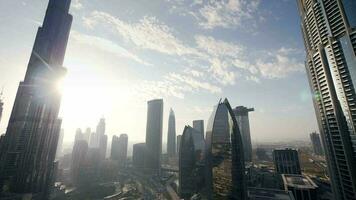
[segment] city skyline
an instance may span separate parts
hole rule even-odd
[[[133,141],[144,141],[146,115],[134,115],[145,109],[145,101],[155,98],[163,98],[165,102],[164,121],[168,119],[169,107],[175,107],[177,134],[182,134],[184,126],[195,119],[207,120],[213,104],[221,97],[227,96],[232,106],[243,105],[255,107],[256,111],[250,116],[252,141],[262,141],[280,139],[301,139],[308,140],[308,133],[317,130],[316,122],[303,65],[303,45],[299,28],[299,20],[295,1],[266,4],[262,2],[257,3],[250,13],[251,17],[247,22],[262,17],[257,21],[259,25],[255,30],[240,30],[244,19],[225,25],[218,21],[214,24],[201,23],[197,20],[191,20],[191,16],[175,16],[175,9],[170,12],[153,12],[168,6],[172,7],[174,2],[166,1],[148,6],[137,5],[123,0],[122,5],[109,1],[96,8],[98,1],[81,1],[73,0],[71,11],[75,18],[64,66],[68,69],[60,115],[63,119],[63,126],[65,133],[64,142],[73,141],[76,128],[96,127],[97,119],[103,116],[107,119],[107,134],[109,139],[117,132],[126,132]],[[14,0],[10,2],[1,2],[1,12],[9,26],[7,31],[3,31],[0,41],[6,46],[13,45],[6,52],[0,50],[0,54],[10,59],[1,59],[1,71],[6,66],[10,67],[6,76],[0,73],[0,86],[5,85],[4,96],[5,105],[3,119],[0,124],[0,133],[5,132],[18,81],[24,73],[27,55],[33,42],[35,28],[38,22],[42,20],[46,2],[39,0],[31,2]],[[276,54],[264,59],[267,68],[274,64],[290,66],[299,66],[298,70],[285,72],[281,69],[268,69],[262,70],[257,63],[252,63],[252,57],[241,60],[250,64],[251,70],[255,69],[259,83],[246,79],[252,79],[253,74],[242,68],[243,63],[237,67],[226,69],[227,74],[216,74],[212,70],[224,65],[212,65],[220,61],[233,59],[237,56],[228,52],[236,50],[242,54],[241,58],[245,58],[246,54],[259,55],[267,50],[272,49]],[[167,45],[177,45],[174,52],[167,52],[167,46],[159,44],[154,50],[151,43],[139,43],[142,32],[130,32],[134,26],[140,30],[146,26],[151,26],[169,36]],[[119,33],[114,33],[107,27],[96,27],[95,20],[99,22],[105,17],[112,20],[108,26],[121,25],[117,28],[126,28],[130,33],[126,39]],[[268,24],[275,28],[280,24],[291,24],[292,31],[277,29],[274,32],[266,31]],[[199,46],[199,41],[221,50],[221,55],[214,55],[203,46]],[[196,26],[191,37],[183,36],[185,28],[192,23]],[[204,63],[191,57],[205,56],[212,55],[216,60]],[[120,7],[142,11],[142,15],[125,11],[120,15]],[[166,144],[168,123],[163,123],[163,140]],[[189,9],[190,5],[176,5],[177,9]],[[235,74],[230,83],[220,81],[229,80],[229,76],[219,77],[231,74]],[[97,62],[86,59],[95,53]],[[19,10],[20,16],[16,16],[8,10]],[[260,44],[267,36],[271,38],[271,42]],[[194,8],[203,11],[204,5],[195,5]],[[92,115],[87,114],[86,107],[91,107]],[[275,14],[267,14],[268,9],[276,10]],[[173,88],[170,83],[175,81],[179,87]],[[162,59],[161,63],[154,63],[155,58]],[[111,64],[103,61],[107,58],[115,64]],[[245,3],[240,9],[247,12]],[[89,21],[93,27],[98,32],[92,32]],[[198,76],[207,76],[207,82]],[[24,56],[13,59],[19,53]],[[111,7],[115,8],[119,12],[112,12]],[[124,111],[128,108],[133,110],[129,113]],[[147,69],[155,73],[146,74]],[[203,102],[199,101],[200,97],[207,100]],[[81,53],[79,49],[89,49]],[[187,50],[195,52],[188,55]],[[21,32],[16,30],[21,26]],[[282,35],[288,35],[279,40]],[[143,80],[141,85],[137,80]],[[148,91],[142,93],[143,88]],[[157,91],[151,90],[156,87]],[[289,135],[283,134],[288,131]],[[276,55],[280,56],[278,61]]]

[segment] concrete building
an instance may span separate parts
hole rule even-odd
[[[301,174],[300,162],[299,161],[298,151],[294,149],[287,148],[285,149],[275,149],[273,152],[273,159],[275,167],[276,172],[280,174]]]
[[[133,167],[137,169],[142,169],[144,168],[144,164],[146,148],[146,144],[144,143],[133,144],[133,160],[132,158]]]
[[[5,185],[9,186],[10,192],[35,194],[42,199],[47,199],[49,194],[49,189],[53,180],[55,163],[54,162],[62,120],[58,118],[61,99],[61,93],[56,89],[59,81],[65,75],[66,71],[63,65],[67,43],[72,22],[72,16],[69,14],[70,0],[49,0],[49,2],[43,24],[38,30],[30,59],[28,65],[24,80],[20,82],[12,111],[5,136],[5,142],[0,154],[0,188]]]
[[[214,109],[207,126],[206,137],[206,157],[205,155],[206,165],[206,193],[207,199],[247,199],[247,186],[245,178],[245,165],[241,134],[233,112],[227,99],[222,102],[220,101],[218,105]]]
[[[306,52],[306,58],[305,65],[311,89],[315,111],[323,144],[335,200],[346,199],[351,200],[356,199],[356,95],[355,87],[356,75],[356,1],[352,0],[297,0],[301,19],[301,27],[303,35]]]
[[[128,138],[127,134],[121,134],[120,137],[114,136],[113,135],[111,150],[111,159],[117,161],[119,166],[121,167],[125,167],[126,166],[127,158],[128,142]]]
[[[252,145],[250,131],[249,116],[249,112],[255,111],[254,110],[254,108],[248,108],[243,106],[239,106],[234,109],[233,110],[235,116],[242,136],[244,151],[244,157],[246,162],[251,162],[252,160]]]
[[[146,141],[145,164],[145,168],[148,173],[156,174],[160,174],[161,165],[162,143],[162,137],[163,115],[163,99],[156,99],[154,100],[148,101],[147,123],[146,130]]]
[[[193,128],[197,130],[203,137],[203,138],[205,137],[204,128],[204,120],[194,120],[193,123]]]
[[[181,143],[181,148],[179,154],[179,194],[180,198],[186,199],[191,198],[194,194],[203,189],[204,181],[203,179],[204,175],[204,156],[203,156],[205,148],[205,144],[204,139],[200,132],[190,126],[186,126],[183,131]]]
[[[291,174],[282,174],[282,177],[284,185],[285,191],[291,191],[293,194],[295,199],[298,200],[314,200],[318,199],[317,188],[319,187],[307,176]]]
[[[86,164],[86,159],[88,151],[88,145],[86,141],[81,139],[77,140],[75,140],[72,152],[71,172],[71,178],[72,182],[76,185],[79,184],[80,178],[80,173],[84,168]]]
[[[62,157],[62,149],[64,134],[64,129],[62,129],[60,130],[60,134],[59,136],[57,148],[56,153],[56,158],[60,157],[61,155]]]
[[[170,110],[168,126],[167,143],[167,153],[169,157],[172,157],[176,155],[176,133],[175,116],[174,112],[172,109]]]
[[[317,155],[321,156],[324,155],[323,149],[320,138],[319,134],[318,134],[315,132],[314,132],[310,134],[310,137],[311,141],[314,154]]]
[[[179,155],[180,146],[182,135],[178,135],[177,138],[177,152]]]

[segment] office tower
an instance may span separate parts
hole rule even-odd
[[[147,123],[146,130],[146,143],[145,162],[145,166],[146,170],[154,174],[159,174],[160,172],[161,163],[162,143],[162,137],[163,115],[163,99],[156,99],[154,100],[148,101]]]
[[[100,143],[101,143],[100,141],[103,135],[105,135],[105,131],[106,127],[105,119],[103,118],[101,118],[96,128],[96,132],[94,132],[90,135],[90,139],[89,146],[91,148],[99,148]]]
[[[111,152],[110,157],[113,161],[114,160],[118,161],[119,159],[119,137],[115,135],[112,138]]]
[[[87,142],[89,144],[91,132],[91,129],[90,128],[86,128],[85,132],[84,133],[84,138]]]
[[[182,135],[178,135],[177,138],[177,152],[179,155],[180,146]]]
[[[289,191],[280,190],[263,188],[249,188],[248,191],[248,199],[251,200],[295,200],[293,193]]]
[[[285,149],[275,149],[273,152],[273,159],[275,167],[276,172],[280,174],[301,174],[301,170],[299,160],[298,151],[293,149],[287,148]]]
[[[206,137],[206,184],[207,185],[206,194],[208,199],[247,199],[247,188],[245,180],[245,169],[244,156],[240,131],[233,112],[227,99],[222,102],[220,101],[218,105],[214,109],[207,126]]]
[[[301,26],[307,55],[305,65],[313,98],[313,102],[325,153],[334,196],[335,200],[346,199],[356,199],[356,135],[355,131],[356,127],[356,95],[355,91],[356,71],[356,60],[355,56],[356,46],[356,2],[352,0],[298,0],[299,10],[301,18]]]
[[[73,141],[84,140],[84,136],[81,129],[79,127],[77,130],[76,128],[75,140]]]
[[[171,157],[175,156],[176,152],[176,134],[175,117],[174,110],[170,109],[169,119],[168,126],[168,130],[167,147],[167,153],[169,157]]]
[[[111,150],[111,159],[117,161],[120,167],[124,167],[126,166],[127,156],[128,142],[128,138],[127,134],[121,134],[120,137],[114,136],[113,135]]]
[[[75,140],[72,152],[71,174],[71,179],[74,184],[78,184],[79,183],[80,175],[81,172],[85,166],[86,162],[86,158],[88,151],[88,145],[86,141],[80,138],[79,138]]]
[[[107,135],[101,135],[100,138],[99,142],[100,158],[101,160],[105,160],[106,156],[107,146]]]
[[[321,141],[319,136],[320,135],[315,132],[314,132],[310,134],[310,138],[312,143],[312,146],[314,154],[321,156],[324,154],[323,151],[323,150],[322,146]]]
[[[245,161],[247,162],[251,162],[252,160],[252,146],[250,132],[249,116],[249,112],[255,111],[254,110],[254,108],[248,108],[243,106],[239,106],[234,109],[233,110],[241,133],[243,142],[244,152]]]
[[[56,153],[56,158],[60,157],[61,155],[62,157],[62,149],[64,134],[64,130],[62,129],[60,130],[60,134],[59,136],[57,148]]]
[[[5,137],[5,145],[1,153],[0,167],[1,183],[6,183],[10,187],[10,191],[18,193],[30,193],[35,194],[43,199],[47,198],[50,184],[53,174],[54,162],[59,134],[61,125],[61,121],[58,117],[59,108],[60,108],[61,95],[57,87],[59,80],[65,75],[66,70],[63,66],[63,62],[72,20],[72,16],[68,13],[70,5],[70,0],[50,0],[48,6],[42,26],[38,28],[37,34],[25,76],[24,81],[20,82]]]
[[[181,143],[181,148],[179,154],[179,194],[180,198],[187,199],[191,197],[196,193],[197,193],[202,189],[204,173],[203,153],[205,149],[205,144],[204,139],[199,131],[189,126],[186,126],[183,131]]]
[[[317,191],[318,187],[308,176],[291,174],[282,174],[282,177],[285,191],[290,191],[293,193],[295,200],[314,200],[318,199]]]
[[[144,161],[146,149],[146,144],[144,143],[133,144],[133,166],[138,169],[143,169],[144,167]]]
[[[194,120],[193,123],[193,128],[197,130],[199,133],[203,135],[203,139],[204,137],[204,120]]]

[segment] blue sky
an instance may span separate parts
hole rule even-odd
[[[311,131],[317,130],[316,120],[304,67],[304,48],[301,36],[296,1],[292,0],[223,0],[219,1],[189,0],[72,0],[71,13],[74,19],[66,55],[65,66],[68,70],[64,85],[61,113],[67,141],[73,140],[75,129],[90,126],[93,130],[100,117],[104,116],[107,120],[107,131],[110,138],[113,134],[128,133],[130,141],[144,141],[146,121],[146,101],[155,98],[163,98],[165,103],[164,120],[164,141],[166,137],[169,107],[174,107],[177,121],[177,133],[181,134],[185,125],[190,125],[192,120],[197,119],[207,120],[213,107],[221,97],[228,97],[233,106],[241,105],[253,107],[257,110],[250,115],[252,141],[281,141],[297,139],[306,139]],[[47,4],[47,0],[1,0],[0,6],[0,84],[5,86],[5,115],[0,126],[0,131],[4,133],[19,81],[23,79],[26,67],[34,40],[37,28],[42,22]]]

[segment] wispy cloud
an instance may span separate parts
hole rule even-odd
[[[159,22],[155,17],[145,17],[136,23],[129,23],[125,22],[120,19],[109,14],[104,12],[93,11],[90,16],[84,19],[85,24],[89,27],[92,27],[98,24],[103,23],[109,25],[124,39],[131,42],[137,46],[143,49],[147,49],[152,50],[171,55],[176,55],[197,54],[196,50],[185,45],[176,37],[175,37],[171,28],[164,24]]]
[[[88,45],[97,49],[111,53],[121,57],[127,58],[135,61],[138,63],[143,64],[148,66],[152,66],[153,65],[143,60],[134,54],[130,52],[126,49],[117,44],[110,40],[103,38],[95,36],[84,34],[76,31],[72,31],[71,35],[71,39],[83,45]]]
[[[256,25],[256,21],[261,18],[258,16],[258,8],[261,0],[228,0],[224,1],[218,0],[205,1],[201,0],[181,0],[177,1],[171,0],[165,0],[170,3],[171,3],[173,12],[179,13],[182,15],[189,15],[193,16],[197,21],[198,25],[205,29],[224,28],[236,28],[241,26],[244,22],[248,22],[250,26],[252,25]]]

